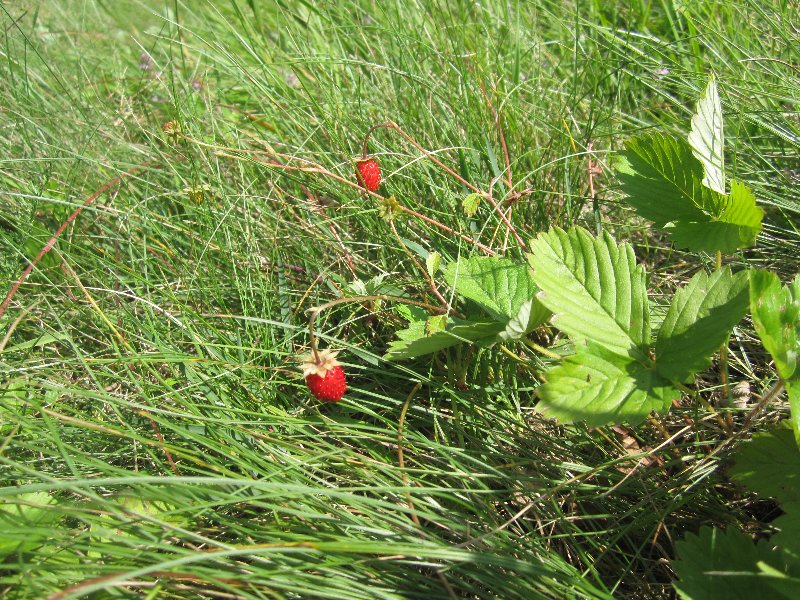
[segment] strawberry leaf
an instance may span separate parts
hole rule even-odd
[[[729,470],[730,476],[750,490],[766,497],[773,497],[781,504],[800,503],[800,451],[794,441],[792,431],[787,427],[779,427],[767,432],[754,434],[750,442],[739,447],[734,458],[734,464]]]
[[[674,586],[684,600],[714,600],[722,597],[728,600],[747,600],[764,597],[789,600],[795,596],[792,590],[798,574],[797,564],[788,564],[781,552],[774,550],[771,544],[763,539],[756,545],[750,536],[732,527],[725,530],[703,527],[698,535],[690,534],[676,544],[677,560],[672,561],[672,566],[679,579]]]
[[[703,164],[705,175],[702,181],[704,185],[721,194],[725,194],[723,115],[715,78],[711,77],[703,96],[698,102],[696,112],[691,121],[691,131],[688,138],[694,156]]]
[[[750,284],[750,307],[755,328],[765,348],[774,360],[777,371],[784,380],[791,380],[797,377],[800,384],[798,364],[800,357],[800,273],[789,285],[782,287],[778,276],[773,273],[762,270],[757,270],[752,273]]]
[[[398,339],[392,342],[384,358],[391,360],[407,359],[434,353],[440,350],[463,343],[483,342],[488,343],[494,342],[498,334],[505,328],[505,324],[494,321],[474,321],[449,318],[443,325],[436,320],[432,321],[422,320],[411,322],[408,327],[397,332]]]
[[[665,411],[680,393],[653,370],[645,367],[631,358],[610,352],[592,343],[587,346],[578,346],[576,355],[568,356],[562,364],[547,372],[547,382],[537,390],[541,401],[539,407],[545,415],[566,423],[581,421],[590,426],[599,426],[627,421],[633,424],[643,421],[651,411]]]
[[[750,307],[754,326],[765,348],[774,360],[776,369],[784,381],[789,399],[796,441],[800,444],[800,369],[798,365],[800,358],[800,274],[788,285],[783,288],[777,275],[763,270],[755,270],[751,276],[750,285]]]
[[[650,329],[645,270],[636,263],[631,245],[618,244],[606,233],[595,239],[585,229],[575,228],[566,231],[556,228],[539,236],[532,244],[532,253],[527,257],[534,270],[533,280],[542,290],[538,295],[539,301],[554,313],[553,324],[575,340],[594,342],[619,355],[632,357],[646,362],[650,340]]]
[[[462,296],[477,303],[498,322],[504,325],[500,333],[499,339],[518,339],[546,321],[551,313],[534,297],[538,289],[533,281],[530,270],[526,265],[495,257],[473,257],[448,264],[444,273],[446,281]]]
[[[734,181],[731,186],[731,194],[727,196],[704,185],[704,166],[693,154],[693,150],[687,141],[654,133],[637,137],[628,141],[618,168],[623,190],[627,195],[626,201],[642,216],[667,231],[676,245],[697,251],[733,253],[736,249],[751,246],[761,228],[762,210],[757,207],[752,192],[742,183]]]
[[[709,274],[700,271],[682,288],[675,293],[666,316],[659,330],[655,346],[656,368],[661,375],[672,381],[685,381],[692,375],[706,368],[710,363],[710,357],[727,340],[734,325],[741,320],[747,309],[748,271],[733,273],[726,267]]]

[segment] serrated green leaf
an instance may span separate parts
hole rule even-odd
[[[465,197],[462,202],[462,206],[466,217],[471,217],[475,215],[478,209],[481,199],[481,195],[476,193],[472,193]]]
[[[703,165],[705,173],[702,183],[713,190],[721,194],[725,194],[724,155],[724,133],[722,109],[715,78],[711,77],[704,93],[697,105],[696,111],[691,121],[691,131],[688,138],[693,154]]]
[[[733,327],[743,318],[748,306],[748,271],[733,273],[726,267],[709,274],[700,271],[682,288],[675,293],[666,316],[659,330],[655,346],[656,366],[659,373],[669,380],[683,382],[692,375],[704,369],[710,364],[711,356],[728,338]]]
[[[731,478],[744,485],[750,490],[764,497],[773,497],[782,505],[800,502],[800,451],[795,443],[792,430],[786,427],[778,427],[768,432],[754,434],[751,441],[740,446],[735,453],[733,466],[728,470]]]
[[[800,274],[787,286],[782,287],[778,275],[762,270],[757,270],[752,273],[750,283],[750,308],[755,329],[763,344],[775,363],[775,367],[785,384],[790,403],[791,419],[795,432],[795,440],[800,445],[800,369],[797,364],[800,360]]]
[[[786,587],[781,580],[772,585],[777,572],[787,576],[797,576],[797,566],[787,565],[782,553],[774,550],[765,539],[755,544],[750,536],[732,527],[725,529],[702,527],[698,535],[690,534],[676,544],[677,560],[672,561],[672,566],[679,579],[674,586],[684,600],[750,600],[754,598],[773,598],[790,600],[794,595],[785,595]],[[760,568],[760,563],[769,568]]]
[[[412,358],[429,354],[463,343],[488,342],[495,340],[496,336],[504,329],[505,324],[492,321],[474,321],[455,319],[450,318],[444,330],[430,331],[427,321],[414,321],[407,328],[397,332],[398,340],[393,341],[385,355],[385,359],[394,360]]]
[[[428,312],[424,309],[420,307],[412,305],[398,303],[394,305],[394,311],[408,321],[423,321],[428,317]]]
[[[502,329],[500,339],[517,339],[543,323],[549,318],[550,313],[535,297],[538,288],[533,281],[532,275],[527,265],[496,257],[473,257],[449,264],[444,273],[446,281],[462,296],[477,303],[496,320],[508,326]]]
[[[430,252],[426,258],[425,263],[427,272],[429,276],[434,277],[438,271],[440,267],[441,263],[441,255],[437,252]]]
[[[635,137],[627,141],[622,156],[625,160],[619,163],[618,168],[623,191],[628,195],[626,200],[643,217],[654,222],[659,227],[664,227],[669,223],[678,221],[691,222],[703,221],[705,216],[702,206],[713,206],[715,199],[722,209],[721,195],[702,185],[703,166],[693,155],[687,142],[657,133],[653,133]]]
[[[752,273],[750,283],[750,305],[754,326],[765,348],[770,354],[781,377],[785,380],[791,380],[798,375],[798,360],[800,356],[800,275],[796,276],[792,283],[783,288],[777,274],[762,270],[757,270]]]
[[[617,243],[606,233],[596,239],[583,229],[574,228],[567,231],[555,228],[546,234],[540,235],[532,244],[529,260],[534,269],[534,281],[542,290],[537,296],[544,306],[554,312],[553,324],[577,341],[593,341],[618,354],[646,361],[650,339],[650,330],[645,271],[636,261],[631,245]]]
[[[626,144],[626,150],[618,167],[623,190],[627,195],[626,202],[633,206],[639,215],[654,222],[657,226],[665,229],[676,245],[695,251],[730,253],[753,244],[760,229],[763,212],[756,204],[752,192],[740,182],[732,182],[731,195],[727,196],[703,185],[704,166],[692,153],[692,149],[687,141],[654,133],[630,139]]]
[[[644,367],[636,361],[610,352],[594,344],[579,346],[576,354],[565,358],[562,364],[547,372],[547,382],[537,390],[541,401],[539,407],[545,415],[566,423],[581,421],[591,426],[598,426],[628,422],[634,424],[644,420],[651,411],[663,411],[668,409],[673,399],[679,396],[679,392],[653,370]]]

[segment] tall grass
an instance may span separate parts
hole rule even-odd
[[[376,123],[394,121],[466,180],[485,189],[497,177],[496,197],[516,197],[512,219],[525,240],[552,225],[601,226],[634,239],[641,259],[670,286],[684,276],[679,255],[617,205],[611,158],[626,137],[641,129],[685,130],[695,99],[713,70],[721,83],[734,174],[754,186],[769,218],[758,248],[739,259],[793,273],[798,270],[797,32],[789,5],[751,1],[735,4],[623,2],[201,2],[149,3],[61,0],[37,5],[13,1],[0,7],[4,34],[0,48],[0,277],[3,296],[58,229],[92,194],[120,178],[80,212],[17,290],[0,322],[0,547],[0,579],[10,597],[97,597],[344,598],[474,597],[545,598],[664,597],[670,593],[672,542],[703,524],[747,522],[760,510],[729,485],[720,469],[729,445],[706,412],[687,403],[662,423],[633,429],[559,427],[536,415],[532,369],[496,350],[390,364],[380,358],[403,321],[390,303],[348,303],[323,313],[316,327],[325,345],[342,348],[351,389],[339,405],[321,405],[307,395],[295,357],[309,346],[306,309],[368,289],[423,298],[428,285],[404,247],[421,261],[432,250],[449,260],[481,250],[413,217],[399,222],[396,237],[373,201],[333,177],[286,168],[308,160],[351,182],[365,132]],[[385,128],[372,135],[369,150],[382,161],[385,195],[503,252],[505,228],[486,208],[470,219],[460,207],[469,190],[398,135]],[[769,370],[742,330],[730,358],[734,375],[766,387]],[[589,196],[587,162],[594,157],[603,168],[596,205]],[[523,253],[511,242],[504,253],[519,260]]]

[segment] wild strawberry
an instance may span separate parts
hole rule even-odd
[[[321,350],[318,354],[316,361],[313,354],[303,357],[302,368],[306,383],[313,396],[318,399],[328,402],[338,402],[343,396],[346,390],[346,375],[337,359],[338,351]]]
[[[357,161],[357,178],[360,185],[370,191],[374,192],[379,188],[381,181],[381,172],[377,161],[374,157],[368,159]]]

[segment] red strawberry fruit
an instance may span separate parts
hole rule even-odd
[[[357,161],[357,178],[360,185],[368,190],[372,192],[376,191],[379,187],[381,182],[381,172],[377,160],[373,158]]]
[[[346,379],[344,371],[336,358],[339,353],[326,350],[317,352],[316,360],[313,354],[305,357],[302,367],[306,383],[313,396],[320,400],[328,402],[337,402],[341,400],[346,390]]]

